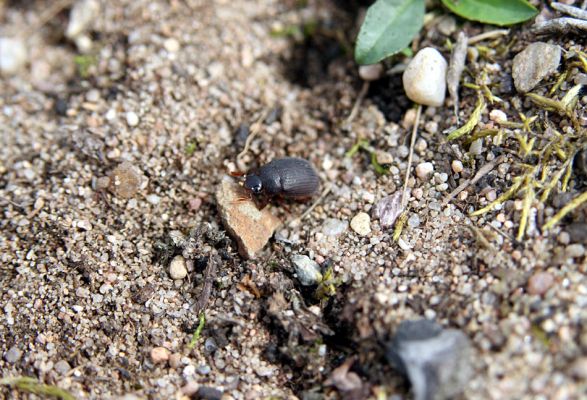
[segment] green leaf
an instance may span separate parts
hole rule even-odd
[[[404,49],[422,28],[425,9],[425,0],[378,0],[368,9],[365,19],[358,35],[355,50],[355,59],[358,64],[373,64]]]
[[[456,14],[467,19],[500,26],[516,24],[530,19],[537,15],[538,10],[525,0],[442,0],[442,3],[449,9]]]

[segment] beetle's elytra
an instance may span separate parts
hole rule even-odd
[[[278,197],[294,199],[302,199],[310,197],[316,194],[320,185],[320,180],[316,171],[310,162],[304,159],[291,157],[287,158],[276,159],[251,172],[246,173],[244,187],[259,200],[257,204],[261,203],[262,207],[272,198],[278,196]]]

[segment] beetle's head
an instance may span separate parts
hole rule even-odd
[[[248,174],[245,179],[245,183],[244,184],[245,188],[249,190],[253,193],[255,194],[259,194],[262,192],[263,188],[262,182],[259,176],[255,174]]]

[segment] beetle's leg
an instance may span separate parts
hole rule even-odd
[[[229,171],[229,175],[230,175],[234,177],[241,177],[246,175],[246,173],[245,172],[237,171]]]

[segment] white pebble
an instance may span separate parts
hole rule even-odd
[[[134,112],[131,111],[126,113],[126,119],[127,123],[130,127],[134,127],[138,125],[139,123],[139,119],[138,115]]]
[[[67,38],[74,39],[78,37],[87,30],[90,25],[96,18],[99,11],[99,3],[94,0],[82,0],[75,3],[70,12],[68,25],[65,34]]]
[[[481,138],[472,142],[469,149],[470,153],[474,155],[478,155],[482,153],[483,149],[483,139]]]
[[[378,63],[377,64],[367,65],[363,65],[359,67],[359,75],[363,80],[368,81],[372,81],[380,79],[383,74],[383,68],[382,64]]]
[[[0,37],[0,74],[8,75],[17,73],[25,64],[27,60],[27,50],[24,41],[14,38]]]
[[[463,171],[463,165],[461,161],[457,160],[453,160],[451,166],[451,167],[454,173],[459,173]]]
[[[493,122],[507,121],[507,115],[502,111],[498,109],[494,109],[489,113],[490,120],[495,121]]]
[[[164,41],[163,45],[166,50],[170,53],[176,53],[180,48],[180,43],[174,38],[169,38]]]
[[[350,225],[351,229],[361,236],[366,236],[371,232],[370,221],[370,216],[364,212],[360,212],[351,219]]]
[[[437,107],[444,103],[446,88],[446,83],[447,63],[443,56],[434,48],[428,47],[419,51],[407,66],[403,76],[403,85],[407,96],[413,101],[419,104]]]
[[[187,263],[184,257],[180,255],[176,255],[172,260],[169,267],[169,273],[172,279],[176,280],[180,280],[185,278],[188,274],[187,267]]]
[[[430,174],[434,171],[434,167],[432,163],[428,162],[424,162],[419,164],[416,166],[416,175],[422,180],[426,180]]]

